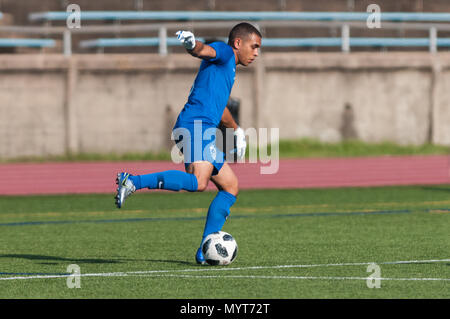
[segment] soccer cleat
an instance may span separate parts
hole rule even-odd
[[[201,248],[198,248],[197,252],[195,257],[197,264],[201,264],[202,265],[206,264],[206,261],[203,255]]]
[[[128,173],[123,172],[118,174],[116,180],[116,184],[118,184],[117,193],[115,197],[115,203],[118,208],[121,208],[126,198],[132,194],[134,191],[135,193],[136,188],[133,183],[129,178],[130,174]]]

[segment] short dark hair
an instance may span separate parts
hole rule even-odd
[[[229,34],[228,40],[228,44],[231,46],[235,45],[234,44],[234,40],[237,38],[243,38],[247,37],[252,34],[255,34],[261,38],[263,37],[256,27],[248,23],[244,22],[243,22],[234,26],[231,30]]]

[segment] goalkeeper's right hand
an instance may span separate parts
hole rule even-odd
[[[193,50],[196,44],[196,41],[193,33],[189,31],[181,31],[181,30],[176,32],[177,38],[185,47],[188,50]]]
[[[246,146],[247,146],[245,136],[244,130],[242,128],[238,127],[234,132],[234,136],[236,137],[236,148],[237,158],[239,159],[243,159],[245,158]]]

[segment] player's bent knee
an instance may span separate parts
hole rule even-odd
[[[208,185],[208,181],[204,181],[200,180],[199,179],[198,184],[197,192],[202,192],[206,190]]]
[[[224,190],[233,195],[236,196],[238,195],[239,191],[238,180],[234,181],[225,187]]]

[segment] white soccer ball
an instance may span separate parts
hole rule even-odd
[[[228,233],[221,231],[212,233],[205,237],[204,241],[202,243],[202,251],[205,259],[208,264],[213,265],[227,265],[232,263],[235,259],[237,255],[238,249],[237,243],[233,237]]]

